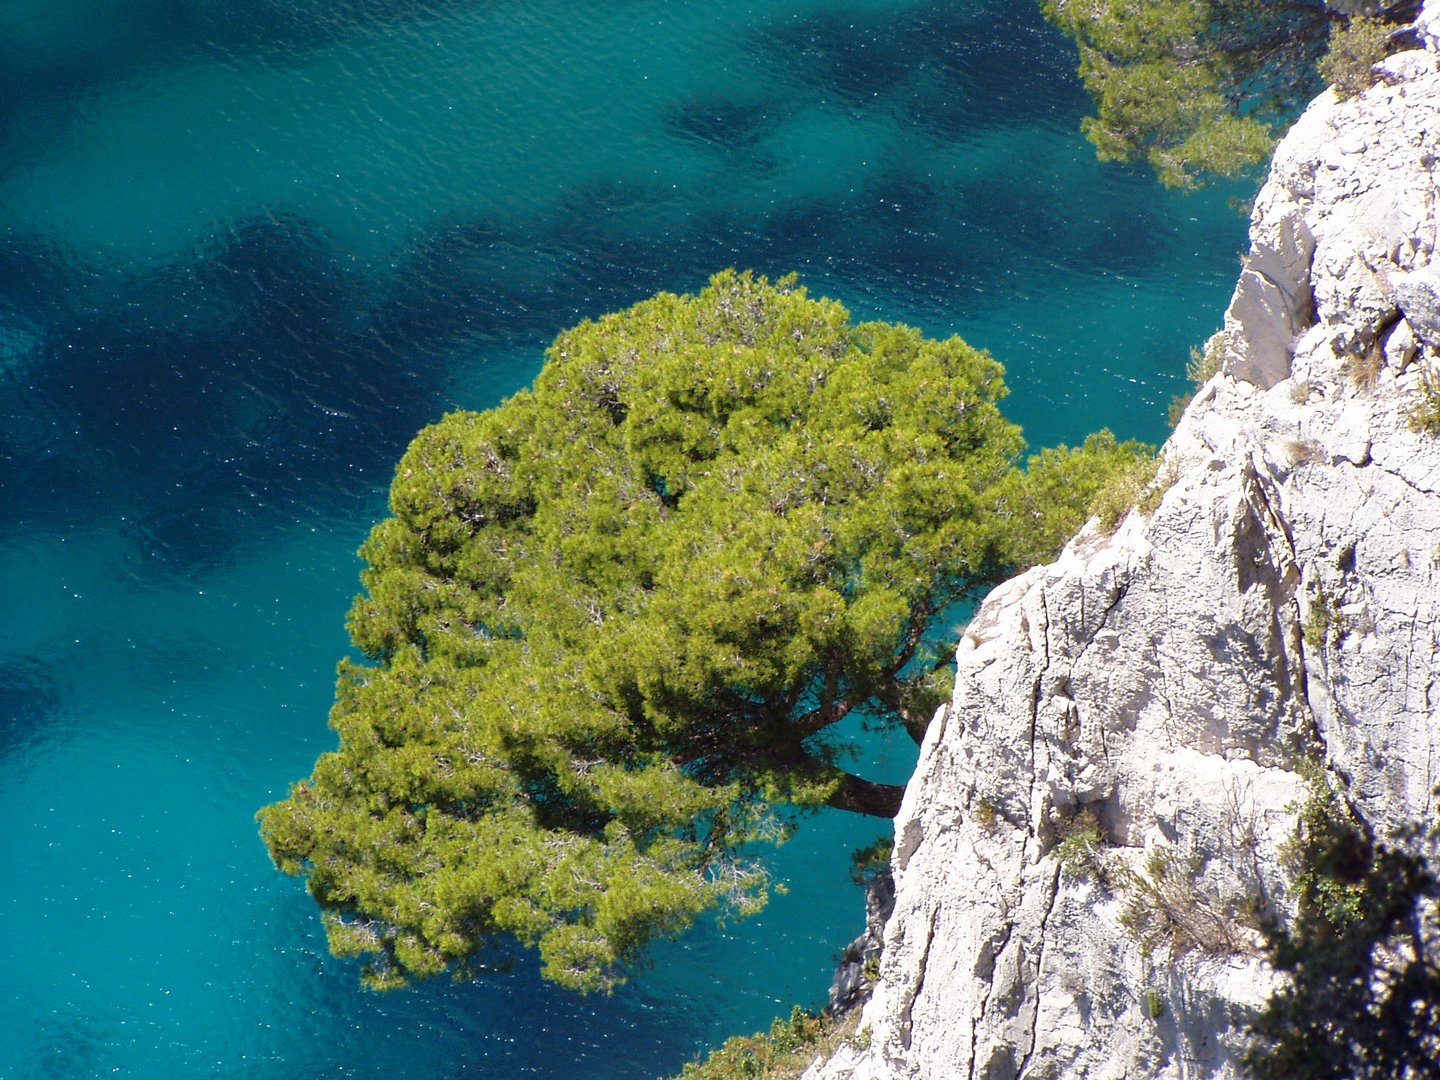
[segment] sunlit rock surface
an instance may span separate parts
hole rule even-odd
[[[1407,420],[1440,349],[1440,292],[1436,168],[1440,150],[1440,55],[1428,30],[1425,49],[1387,60],[1383,83],[1349,102],[1322,95],[1283,142],[1254,212],[1251,249],[1227,317],[1225,367],[1197,395],[1164,451],[1157,508],[1131,514],[1110,537],[1089,525],[1052,565],[1034,569],[991,593],[959,644],[956,694],[931,727],[896,826],[897,907],[887,927],[879,981],[855,1045],[811,1069],[809,1080],[1238,1077],[1246,1014],[1263,1003],[1276,983],[1260,956],[1254,909],[1284,910],[1286,875],[1280,853],[1306,789],[1296,767],[1303,758],[1326,761],[1379,836],[1429,816],[1440,773],[1440,438],[1412,430]],[[1062,867],[1063,837],[1093,816],[1112,866],[1131,869],[1129,886],[1108,885],[1079,861]],[[1440,31],[1440,0],[1430,0],[1419,25]]]

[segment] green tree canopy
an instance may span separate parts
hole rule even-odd
[[[367,955],[366,981],[381,988],[474,963],[485,946],[509,939],[538,946],[547,975],[571,987],[603,988],[622,978],[651,938],[678,933],[711,907],[744,914],[763,903],[767,882],[754,845],[785,833],[785,807],[829,806],[892,817],[901,791],[846,771],[828,731],[855,708],[920,736],[938,698],[926,631],[946,608],[1070,536],[1108,469],[1138,452],[1103,433],[1075,451],[1048,451],[1027,474],[1015,466],[1024,444],[995,405],[1005,392],[998,363],[956,338],[933,342],[907,326],[852,322],[841,304],[808,298],[794,283],[725,272],[698,296],[663,295],[560,335],[533,387],[485,413],[455,412],[421,433],[400,462],[390,495],[391,513],[363,546],[365,592],[350,611],[349,632],[368,663],[343,663],[331,722],[341,741],[284,800],[260,811],[262,833],[277,866],[307,878],[337,953]]]
[[[1347,21],[1319,0],[1040,0],[1048,18],[1079,43],[1080,73],[1097,109],[1082,125],[1103,160],[1148,161],[1166,185],[1192,187],[1207,174],[1232,175],[1265,161],[1278,133],[1323,86],[1316,64],[1325,53],[1329,26]],[[1374,6],[1387,21],[1413,17],[1415,0],[1393,0]]]

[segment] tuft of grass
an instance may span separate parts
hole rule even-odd
[[[1354,389],[1362,391],[1374,391],[1385,362],[1383,344],[1377,335],[1361,352],[1348,355],[1342,364],[1342,370]]]
[[[1292,464],[1312,463],[1326,460],[1327,454],[1322,444],[1312,438],[1290,438],[1285,441],[1283,445],[1286,455]]]

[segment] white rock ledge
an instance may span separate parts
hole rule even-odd
[[[1440,153],[1440,55],[1432,32],[1426,49],[1389,60],[1383,84],[1345,103],[1323,94],[1282,143],[1254,214],[1251,252],[1228,313],[1226,369],[1199,392],[1163,452],[1179,478],[1150,517],[1133,513],[1110,538],[1087,526],[1053,565],[1032,570],[992,592],[959,645],[956,694],[931,727],[896,825],[897,908],[888,926],[879,985],[861,1020],[871,1039],[811,1068],[809,1080],[1238,1077],[1244,1017],[1274,989],[1253,933],[1234,921],[1225,949],[1148,953],[1122,922],[1125,902],[1083,874],[1063,872],[1053,845],[1078,810],[1093,811],[1116,855],[1140,871],[1155,851],[1185,868],[1201,916],[1285,891],[1277,850],[1293,830],[1293,811],[1305,788],[1294,767],[1302,755],[1323,756],[1348,783],[1358,809],[1382,836],[1405,821],[1428,820],[1440,770],[1440,439],[1410,430],[1405,417],[1440,343],[1437,176]],[[1303,627],[1322,604],[1338,615],[1324,645],[1307,644]],[[1429,0],[1421,25],[1440,31],[1440,0]]]

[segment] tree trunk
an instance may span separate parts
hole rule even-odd
[[[900,786],[879,783],[846,773],[839,787],[827,801],[828,805],[836,808],[877,817],[892,818],[898,813],[904,788]]]

